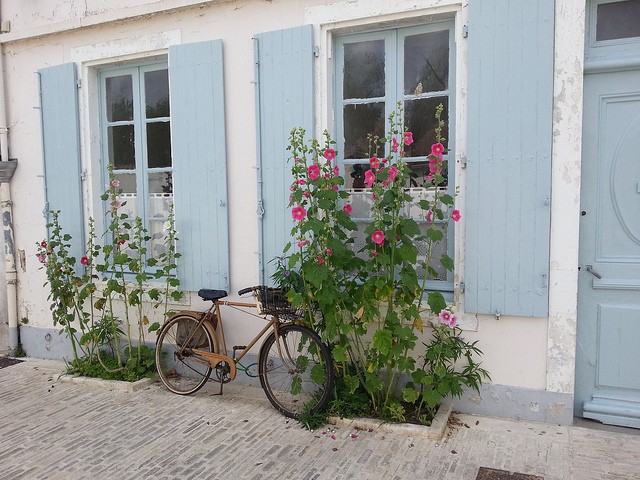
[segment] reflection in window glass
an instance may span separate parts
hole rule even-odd
[[[145,91],[146,117],[150,118],[166,117],[170,116],[168,71],[164,68],[163,70],[151,71],[145,73]]]
[[[449,31],[441,31],[405,37],[404,48],[404,95],[419,95],[423,93],[434,91],[442,91],[448,89],[449,57]]]
[[[345,99],[382,97],[385,93],[385,49],[384,40],[376,40],[363,42],[349,43],[344,45],[344,73],[343,86]]]
[[[414,143],[405,148],[408,157],[426,156],[430,153],[432,144],[436,143],[436,134],[437,122],[435,116],[438,105],[442,103],[443,107],[442,119],[445,123],[441,133],[445,140],[444,146],[447,147],[448,131],[448,97],[435,97],[423,99],[410,100],[404,101],[405,117],[405,122],[407,129],[413,133]]]
[[[171,167],[171,149],[170,126],[169,122],[156,122],[152,123],[147,123],[147,146],[148,166],[151,168],[162,168]]]
[[[132,79],[131,75],[124,75],[107,78],[105,86],[106,92],[106,106],[107,120],[111,122],[120,121],[129,121],[133,119],[133,92]]]
[[[627,38],[640,37],[640,0],[627,0],[627,1],[599,4],[597,8],[596,41],[601,41]]]
[[[384,137],[385,133],[384,103],[374,103],[372,104],[364,104],[346,105],[344,108],[344,127],[345,147],[344,158],[348,159],[369,158],[369,143],[367,139],[368,134]]]
[[[134,130],[134,125],[122,125],[120,126],[112,126],[107,129],[108,133],[109,161],[116,170],[124,169],[135,169],[136,165],[135,159]]]

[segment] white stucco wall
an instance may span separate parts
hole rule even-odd
[[[20,1],[10,0],[0,4],[0,19],[11,22],[11,31],[0,35],[5,64],[11,157],[18,157],[20,164],[12,182],[16,249],[19,253],[19,318],[28,317],[30,326],[52,328],[44,284],[45,278],[35,257],[35,243],[45,235],[43,175],[37,69],[72,61],[81,65],[82,151],[86,171],[85,194],[103,189],[95,165],[97,145],[93,110],[96,96],[94,70],[100,64],[165,53],[168,45],[222,38],[224,49],[231,293],[258,281],[258,232],[256,210],[254,59],[252,36],[257,33],[308,23],[314,24],[319,54],[316,64],[318,128],[331,127],[331,32],[392,23],[402,18],[447,15],[456,19],[456,161],[466,154],[467,40],[462,37],[462,27],[466,24],[468,1],[440,0],[346,0],[342,1],[298,0],[193,1],[183,0],[99,0],[80,2],[57,0]],[[548,319],[464,316],[462,320],[470,339],[477,340],[484,353],[484,364],[496,384],[571,394],[573,390],[576,302],[584,16],[584,0],[556,0],[556,13],[554,129],[551,216],[550,315]],[[247,330],[260,328],[257,322],[239,318],[226,328],[230,345],[246,335]],[[456,257],[458,272],[464,272],[464,229],[461,223],[456,230]],[[464,214],[465,171],[458,168],[459,203]],[[460,312],[464,298],[456,296]],[[201,304],[195,298],[191,307],[198,308]]]

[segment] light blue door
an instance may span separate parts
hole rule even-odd
[[[593,73],[585,76],[583,155],[581,200],[580,259],[576,367],[575,415],[598,420],[604,423],[640,428],[640,70],[608,73]]]

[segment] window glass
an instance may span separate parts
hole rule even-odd
[[[171,155],[170,123],[166,122],[147,123],[147,148],[148,166],[151,168],[158,168],[171,167],[172,160]]]
[[[110,162],[115,169],[135,169],[136,165],[135,154],[135,134],[133,125],[121,125],[108,127],[108,135],[109,157]]]
[[[106,106],[107,120],[111,122],[120,121],[129,121],[133,119],[133,94],[132,77],[128,75],[106,78]]]
[[[374,41],[365,41],[345,44],[344,49],[344,99],[383,97],[385,94],[385,45],[384,40],[378,40]]]
[[[640,0],[629,0],[625,1],[599,4],[597,7],[596,41],[602,41],[636,37],[640,37]]]
[[[146,118],[168,117],[170,113],[169,94],[168,71],[165,69],[162,70],[152,71],[145,73],[145,92]]]
[[[344,135],[345,141],[344,154],[344,158],[351,159],[356,159],[369,158],[369,143],[366,135],[371,134],[383,137],[385,133],[385,103],[372,103],[370,104],[362,104],[346,105],[344,108]]]
[[[436,97],[406,100],[404,103],[404,109],[405,123],[407,130],[412,132],[414,141],[411,145],[405,147],[408,157],[424,157],[431,152],[431,147],[436,141],[436,129],[438,125],[435,116],[435,112],[438,106],[442,103],[443,107],[442,119],[445,123],[441,133],[445,140],[448,139],[448,97]]]
[[[449,33],[446,29],[442,31],[407,36],[404,41],[404,95],[420,95],[426,92],[435,91],[442,91],[448,89],[449,57]]]

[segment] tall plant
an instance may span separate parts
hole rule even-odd
[[[290,289],[289,295],[294,304],[305,308],[307,321],[314,324],[332,344],[333,357],[341,367],[342,377],[349,391],[354,392],[360,388],[367,392],[374,412],[393,417],[401,416],[400,400],[417,404],[420,411],[425,402],[431,406],[433,398],[429,374],[424,375],[428,362],[417,364],[414,349],[425,328],[423,317],[434,319],[454,318],[441,292],[426,290],[427,281],[438,276],[437,267],[452,272],[453,260],[445,253],[437,254],[436,244],[444,240],[448,222],[460,220],[460,212],[454,208],[454,198],[446,192],[446,163],[443,158],[441,106],[437,110],[436,141],[428,158],[429,172],[422,181],[430,195],[417,203],[427,228],[421,228],[417,221],[402,214],[413,199],[406,190],[411,172],[404,159],[405,147],[413,143],[413,135],[404,128],[400,107],[388,117],[388,134],[383,138],[369,136],[369,169],[364,172],[364,181],[372,196],[371,221],[365,230],[365,246],[356,252],[350,234],[358,227],[350,217],[352,208],[348,201],[349,194],[338,189],[345,182],[337,168],[331,165],[335,155],[329,135],[326,131],[322,145],[314,139],[305,143],[303,130],[293,130],[289,149],[294,160],[292,171],[294,176],[290,205],[295,224],[292,233],[299,249],[282,261],[275,278]],[[444,379],[435,386],[444,394],[458,392],[447,388]],[[435,343],[441,343],[448,333],[438,326]],[[398,379],[414,379],[405,385],[400,399]],[[447,320],[451,335],[459,337],[454,322]],[[426,255],[419,257],[417,243],[425,245]]]
[[[74,357],[71,368],[98,362],[110,373],[128,372],[127,377],[139,377],[154,370],[153,350],[145,345],[145,334],[159,328],[159,321],[149,325],[148,311],[162,309],[166,317],[170,300],[179,300],[182,294],[178,289],[180,283],[176,275],[176,262],[180,255],[176,250],[177,235],[172,204],[165,227],[164,251],[154,257],[148,251],[149,234],[140,217],[131,217],[122,210],[127,202],[121,200],[119,183],[110,170],[109,184],[102,198],[106,205],[106,230],[102,243],[97,236],[93,219],[89,218],[89,233],[84,256],[78,260],[70,255],[72,237],[64,232],[59,222],[59,212],[51,212],[50,240],[39,242],[37,255],[46,270],[54,324],[63,326],[61,331],[70,339]],[[115,365],[107,365],[100,354],[105,347],[110,347],[115,357]],[[82,273],[76,273],[81,267]]]

